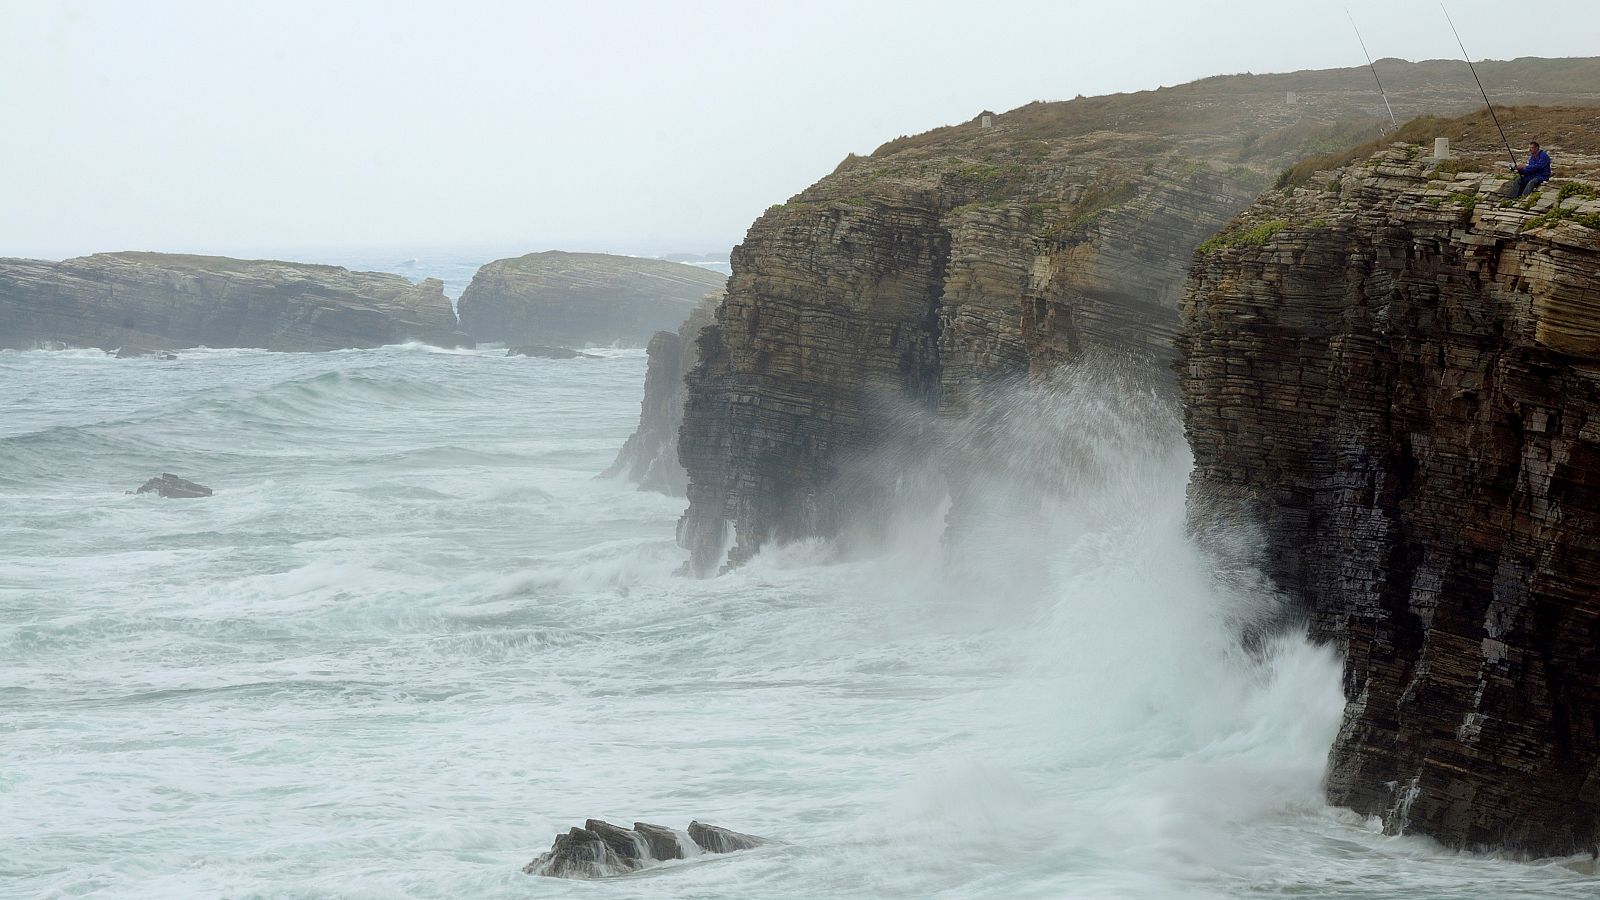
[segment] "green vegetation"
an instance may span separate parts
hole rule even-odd
[[[1230,167],[1224,174],[1227,178],[1237,183],[1248,185],[1256,185],[1262,183],[1265,179],[1264,175],[1243,165]]]
[[[1569,221],[1590,229],[1600,230],[1600,214],[1579,215],[1574,209],[1562,207],[1558,204],[1542,214],[1531,219],[1524,224],[1521,231],[1526,232],[1548,227],[1562,221]]]
[[[1213,236],[1199,246],[1198,250],[1204,254],[1228,247],[1253,246],[1261,246],[1278,233],[1289,227],[1288,222],[1281,220],[1268,220],[1244,231],[1226,231]]]
[[[1422,116],[1409,121],[1396,132],[1343,149],[1311,156],[1301,160],[1281,173],[1273,187],[1279,190],[1306,184],[1314,173],[1344,167],[1371,155],[1395,142],[1420,143],[1446,130],[1447,120],[1432,116]],[[1414,155],[1415,147],[1407,152]]]
[[[1043,235],[1048,240],[1060,240],[1070,235],[1085,233],[1090,225],[1103,213],[1132,199],[1138,194],[1137,183],[1127,180],[1121,173],[1109,172],[1089,186],[1072,210],[1071,215],[1056,224]]]
[[[965,166],[954,173],[952,179],[958,186],[976,191],[983,196],[990,197],[1013,190],[1026,174],[1026,170],[1023,166],[1015,164],[990,165],[986,164],[975,164]]]
[[[1566,181],[1561,185],[1557,195],[1557,204],[1565,200],[1575,196],[1591,199],[1600,199],[1600,191],[1591,185],[1582,182]]]

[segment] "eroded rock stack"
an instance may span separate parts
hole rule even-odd
[[[868,157],[849,157],[833,174],[759,218],[735,253],[728,293],[691,369],[680,456],[689,476],[689,506],[678,533],[702,575],[746,559],[766,543],[873,528],[875,515],[894,508],[912,473],[938,459],[958,511],[975,473],[1004,463],[959,438],[976,430],[941,427],[983,411],[988,394],[1012,380],[1045,374],[1065,360],[1100,352],[1140,354],[1159,373],[1178,328],[1177,303],[1193,248],[1251,201],[1282,167],[1315,148],[1352,144],[1372,133],[1370,72],[1351,70],[1208,79],[1173,89],[1022,107],[1011,112],[890,142]],[[1445,65],[1393,63],[1391,98],[1400,109],[1462,110],[1478,100]],[[1526,60],[1495,71],[1500,82],[1535,97],[1539,62],[1553,74],[1558,63]],[[1568,95],[1594,96],[1595,86],[1571,82]],[[1286,105],[1285,90],[1297,90],[1305,103]],[[1578,66],[1600,75],[1592,59]]]
[[[687,476],[678,457],[678,440],[686,397],[685,377],[698,354],[696,341],[701,332],[714,320],[715,310],[725,294],[721,289],[705,295],[686,321],[675,332],[663,331],[655,334],[647,346],[648,359],[639,426],[604,474],[608,476],[622,476],[643,489],[678,496],[685,495]]]
[[[1506,201],[1494,153],[1432,169],[1422,147],[1397,146],[1349,168],[1311,175],[1304,185],[1269,193],[1199,253],[1183,307],[1181,382],[1196,465],[1192,486],[1197,516],[1240,516],[1265,523],[1267,568],[1280,585],[1306,603],[1316,634],[1346,651],[1346,719],[1333,752],[1328,788],[1332,802],[1384,817],[1389,828],[1429,834],[1455,847],[1507,847],[1535,854],[1589,851],[1600,832],[1600,178],[1557,178],[1530,202]],[[1570,148],[1557,151],[1565,172],[1600,169]],[[1600,122],[1590,110],[1575,112],[1592,135]]]
[[[441,346],[457,346],[467,339],[455,330],[455,315],[438,279],[428,279],[416,284],[398,275],[350,271],[336,266],[187,255],[130,252],[98,254],[56,262],[0,258],[0,348],[22,349],[53,344],[111,349],[132,348],[240,347],[300,351],[374,347],[414,340]]]
[[[668,261],[606,254],[548,251],[494,261],[481,267],[458,301],[462,329],[479,342],[497,342],[512,345],[534,344],[561,347],[612,346],[643,347],[655,332],[676,330],[706,292],[720,288],[726,277],[706,268]]]

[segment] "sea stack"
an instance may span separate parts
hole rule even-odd
[[[687,477],[678,456],[678,440],[687,392],[685,379],[699,355],[698,337],[714,319],[716,308],[725,294],[719,290],[705,295],[686,321],[675,332],[665,331],[654,334],[647,346],[648,361],[639,424],[604,475],[625,477],[643,489],[683,497],[687,486]]]
[[[662,260],[605,254],[550,251],[494,261],[480,268],[458,302],[462,329],[480,343],[529,344],[573,348],[593,346],[644,347],[655,332],[676,330],[706,292],[722,287],[726,276],[706,268]]]

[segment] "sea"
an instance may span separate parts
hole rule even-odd
[[[1526,861],[1453,851],[1325,804],[1320,784],[1342,711],[1338,657],[1291,629],[1241,647],[1240,622],[1267,621],[1282,599],[1188,536],[1183,508],[1189,462],[1175,408],[1089,378],[1058,412],[1087,460],[1061,495],[1003,537],[1029,578],[947,541],[941,508],[906,509],[886,539],[869,546],[807,542],[774,548],[720,578],[686,578],[674,531],[685,502],[600,476],[637,422],[646,360],[641,350],[594,348],[592,358],[549,360],[413,345],[320,353],[189,349],[170,359],[115,359],[95,350],[0,352],[0,897],[283,898],[1572,898],[1600,896],[1600,876],[1587,858]],[[522,874],[559,832],[590,818],[684,827],[695,819],[772,839],[766,847],[584,882]],[[179,501],[131,491],[163,471],[209,485],[213,496]]]

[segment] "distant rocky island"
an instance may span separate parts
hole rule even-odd
[[[616,345],[643,348],[656,332],[677,330],[705,293],[720,288],[727,277],[708,269],[671,261],[588,253],[549,251],[491,262],[480,269],[459,300],[460,327],[476,341],[573,347]]]
[[[455,347],[469,340],[455,329],[455,318],[441,282],[432,278],[416,283],[397,275],[350,271],[341,267],[277,261],[156,253],[102,253],[58,262],[0,258],[0,347],[19,349],[54,343],[80,347],[174,349],[197,346],[302,351],[371,347],[413,341]]]
[[[660,260],[598,254],[542,253],[486,265],[463,300],[461,324],[438,279],[415,282],[402,276],[305,263],[161,253],[119,251],[57,261],[0,258],[0,349],[26,349],[43,346],[96,347],[134,357],[196,346],[301,351],[368,348],[413,341],[448,347],[494,342],[517,346],[567,347],[617,343],[643,345],[655,329],[676,330],[706,291],[721,285],[725,277],[700,267]]]
[[[1478,71],[1506,104],[1580,105],[1565,110],[1501,109],[1501,120],[1521,141],[1537,136],[1558,158],[1558,179],[1531,201],[1504,198],[1503,149],[1487,115],[1420,119],[1374,143],[1383,111],[1366,68],[1210,78],[1164,90],[1030,105],[890,142],[764,213],[734,252],[726,296],[685,362],[682,335],[660,341],[659,386],[685,370],[685,404],[678,445],[690,502],[678,529],[694,570],[709,576],[775,542],[863,533],[894,504],[904,468],[925,460],[944,471],[952,524],[976,501],[983,479],[1011,462],[982,443],[981,423],[1010,384],[1049,385],[1062,364],[1110,354],[1137,365],[1155,390],[1182,397],[1195,460],[1193,516],[1234,515],[1265,527],[1268,576],[1345,657],[1346,719],[1332,752],[1329,799],[1452,846],[1550,855],[1594,850],[1600,837],[1600,640],[1600,544],[1600,368],[1600,58],[1485,62]],[[1462,116],[1483,102],[1461,63],[1382,61],[1390,100],[1403,116]],[[1451,138],[1461,156],[1430,165],[1433,137]],[[665,420],[648,400],[641,435]],[[894,468],[854,465],[877,456],[895,459]]]

